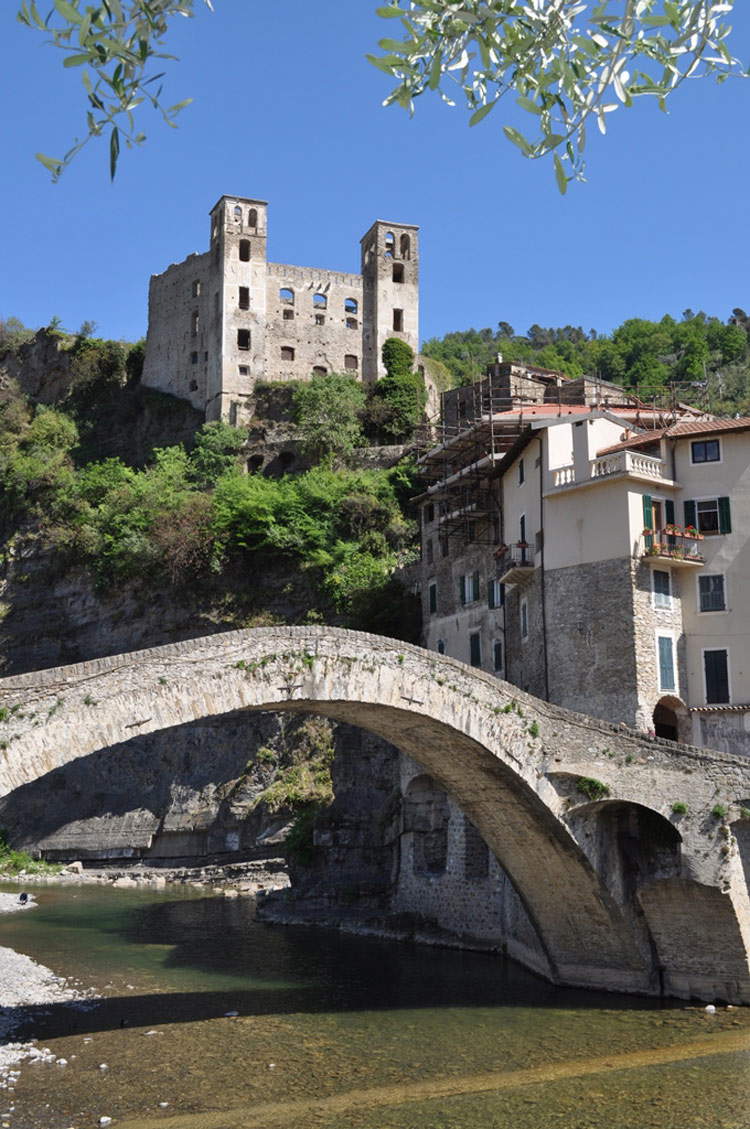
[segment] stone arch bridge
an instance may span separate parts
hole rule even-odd
[[[235,631],[0,680],[0,798],[66,764],[140,735],[239,710],[291,711],[323,715],[372,731],[410,755],[462,807],[508,874],[540,938],[544,955],[514,953],[555,982],[589,987],[750,1003],[750,810],[750,760],[645,737],[557,707],[450,658],[378,636],[319,626]]]

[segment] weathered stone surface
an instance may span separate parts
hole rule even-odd
[[[750,793],[750,766],[746,760],[642,737],[535,699],[512,686],[447,658],[384,638],[326,628],[275,628],[237,632],[0,680],[0,705],[4,711],[0,788],[4,795],[43,775],[131,737],[242,709],[316,713],[368,729],[407,752],[457,804],[475,825],[516,888],[544,949],[549,977],[560,982],[656,993],[660,988],[683,995],[714,996],[750,1002],[750,908],[739,843],[725,819],[744,824],[746,812],[737,805]],[[632,925],[636,908],[646,915],[645,931]],[[687,805],[687,813],[677,818],[671,811],[675,802]],[[638,828],[645,828],[654,841],[640,841]],[[692,922],[687,944],[685,921]]]

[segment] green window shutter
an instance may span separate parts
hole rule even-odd
[[[652,501],[652,497],[649,495],[643,495],[643,508],[644,528],[650,528],[652,525],[653,512]]]
[[[732,532],[731,522],[730,499],[727,497],[720,497],[718,500],[719,518],[719,531],[723,534],[727,534]]]
[[[665,510],[666,524],[675,524],[675,507],[673,499],[665,499]]]
[[[480,596],[480,575],[479,571],[475,571],[472,576],[472,599],[475,601],[479,600]]]
[[[697,528],[697,522],[696,503],[692,500],[686,500],[684,503],[684,512],[685,526],[692,526]]]
[[[496,586],[494,581],[490,579],[488,582],[488,606],[490,610],[494,609],[496,607],[495,598],[495,588]]]
[[[466,598],[466,579],[465,575],[461,575],[459,580],[459,584],[460,600],[461,605],[465,605],[467,601]]]

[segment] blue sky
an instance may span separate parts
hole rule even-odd
[[[85,152],[55,186],[33,156],[37,149],[56,156],[64,152],[83,114],[79,71],[62,71],[60,55],[13,20],[16,0],[6,0],[0,59],[4,142],[0,178],[0,213],[3,217],[0,316],[15,315],[34,327],[57,315],[70,329],[92,319],[103,336],[134,339],[146,332],[148,276],[208,245],[208,210],[223,192],[268,199],[271,260],[358,271],[358,240],[375,217],[419,224],[422,230],[422,338],[508,321],[521,333],[533,322],[608,330],[630,316],[655,317],[693,307],[725,318],[736,304],[750,308],[748,183],[750,179],[750,82],[686,84],[667,117],[649,104],[611,115],[608,138],[592,140],[588,153],[588,182],[559,197],[548,165],[526,160],[500,136],[496,113],[470,131],[463,111],[449,109],[433,98],[422,101],[413,120],[398,108],[381,108],[390,81],[363,59],[379,37],[394,31],[360,0],[217,0],[217,12],[180,22],[172,45],[182,62],[170,65],[167,87],[170,102],[194,96],[178,130],[165,129],[152,114],[143,118],[149,139],[139,152],[124,152],[116,181],[110,185],[102,143]],[[742,3],[734,16],[733,52],[750,59],[750,10]]]

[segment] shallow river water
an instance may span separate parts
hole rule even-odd
[[[25,1064],[13,1094],[0,1094],[0,1123],[15,1129],[84,1129],[112,1116],[114,1129],[592,1129],[750,1129],[750,1009],[720,1009],[711,1017],[701,1008],[553,988],[496,956],[434,949],[304,928],[264,925],[253,920],[253,903],[190,891],[155,891],[84,887],[39,887],[37,910],[0,918],[0,942],[105,995],[91,1011],[65,1005],[33,1009],[23,1035],[34,1035],[69,1065]]]

